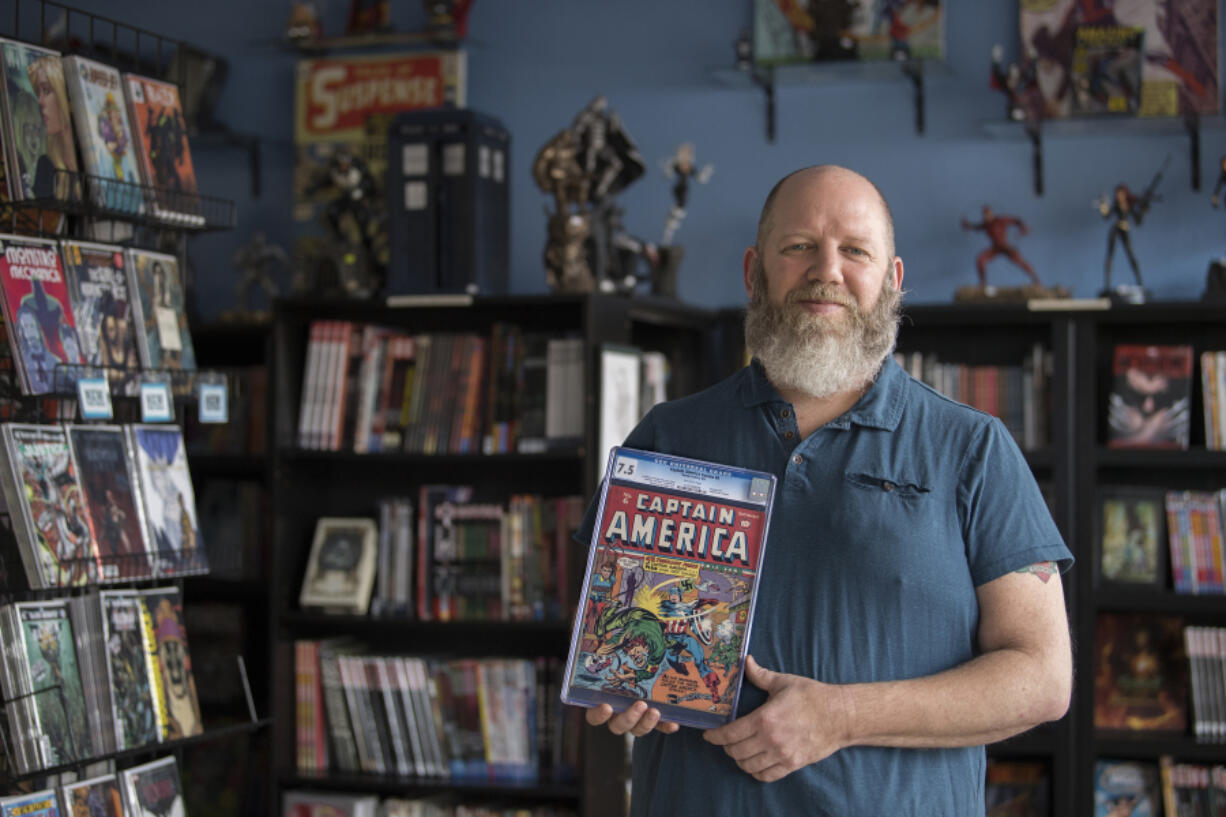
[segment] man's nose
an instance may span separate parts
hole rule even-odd
[[[806,277],[810,282],[833,283],[842,283],[843,279],[841,268],[841,258],[836,248],[820,247],[813,254],[810,265],[806,271]]]

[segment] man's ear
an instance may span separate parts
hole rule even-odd
[[[894,277],[894,288],[900,292],[902,288],[902,282],[904,275],[904,265],[901,257],[895,256],[892,263],[889,271]]]
[[[755,246],[750,246],[745,251],[743,258],[743,275],[746,292],[748,297],[752,298],[753,294],[754,269],[755,261],[758,257],[758,252]]]

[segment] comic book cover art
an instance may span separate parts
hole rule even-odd
[[[144,196],[120,73],[110,66],[75,55],[63,58],[64,73],[72,109],[77,138],[92,200],[97,206],[122,213],[137,214],[145,213]]]
[[[1048,118],[1064,118],[1078,114],[1075,98],[1074,56],[1079,28],[1087,26],[1142,29],[1144,33],[1138,116],[1174,117],[1192,113],[1209,114],[1219,112],[1218,4],[1216,0],[1135,0],[1126,4],[1104,0],[1021,0],[1019,7],[1022,52],[1031,58],[1043,104],[1043,115]]]
[[[116,776],[112,774],[106,774],[97,777],[61,785],[62,800],[66,813],[65,817],[124,817],[121,792]]]
[[[1160,817],[1163,813],[1158,767],[1154,761],[1099,759],[1095,765],[1095,817]]]
[[[164,758],[124,770],[121,774],[130,817],[184,817],[185,813],[181,783],[176,760],[172,755]]]
[[[131,248],[128,259],[129,290],[134,311],[135,332],[142,361],[146,367],[157,369],[195,370],[196,362],[187,317],[185,291],[176,256]]]
[[[1163,586],[1169,574],[1164,556],[1167,547],[1166,516],[1163,491],[1157,490],[1114,488],[1101,490],[1100,502],[1101,512],[1099,546],[1100,558],[1099,567],[1102,581]]]
[[[19,351],[16,358],[24,392],[33,395],[73,390],[82,360],[75,319],[57,245],[54,241],[0,234],[0,286],[3,290],[4,310],[11,344]]]
[[[641,698],[653,703],[667,720],[707,729],[731,720],[736,708],[775,484],[774,475],[694,460],[615,447],[610,454],[570,648],[562,701],[588,707],[608,702],[618,712]]]
[[[1183,623],[1179,617],[1154,615],[1100,613],[1097,620],[1095,642],[1096,663],[1095,668],[1094,723],[1095,728],[1183,732],[1187,725],[1187,660],[1184,652]]]
[[[3,56],[4,90],[4,133],[7,147],[9,191],[13,200],[79,200],[81,191],[70,105],[59,52],[14,40],[0,39],[0,52]]]
[[[73,633],[66,599],[49,601],[21,602],[16,604],[23,645],[23,671],[29,677],[37,723],[42,767],[47,768],[76,761],[92,755],[92,745]]]
[[[101,591],[99,595],[102,611],[107,672],[116,737],[116,750],[123,751],[159,742],[160,732],[152,683],[149,656],[142,624],[142,601],[136,591]]]
[[[336,221],[340,230],[352,231],[353,225],[345,223],[346,205],[354,201],[368,210],[362,220],[375,224],[380,234],[369,237],[378,262],[385,263],[387,250],[385,180],[388,174],[387,139],[390,123],[397,113],[451,105],[464,108],[466,87],[466,54],[461,50],[401,53],[373,56],[332,57],[299,61],[296,69],[294,126],[295,162],[293,177],[293,219],[301,222]],[[351,183],[348,178],[333,179],[334,157],[344,154],[352,157],[353,176],[365,175],[368,188],[346,189]]]
[[[200,537],[197,512],[181,429],[175,426],[133,425],[124,427],[129,436],[129,448],[135,461],[150,549],[154,553],[158,576],[174,576],[208,572],[208,562],[204,545]]]
[[[153,556],[146,544],[139,494],[130,467],[123,430],[118,426],[94,425],[69,425],[67,433],[87,512],[95,534],[99,581],[106,582],[151,577],[154,570]]]
[[[1191,345],[1137,345],[1121,344],[1115,346],[1113,361],[1113,385],[1108,400],[1108,446],[1115,448],[1156,448],[1187,449],[1189,444],[1191,389],[1193,351]]]
[[[0,817],[60,817],[55,790],[48,789],[28,794],[21,794],[0,798]]]
[[[758,65],[837,61],[870,61],[924,59],[942,59],[944,55],[944,12],[941,0],[754,0],[753,55]]]
[[[1050,781],[1050,772],[1047,764],[1036,761],[1019,761],[988,758],[985,785],[986,817],[1039,817],[1051,814]]]
[[[178,87],[174,84],[134,74],[124,74],[125,89],[138,166],[144,183],[152,189],[153,212],[161,219],[197,226],[204,223]]]
[[[105,369],[112,393],[133,396],[138,391],[140,366],[127,270],[128,265],[126,252],[119,246],[68,240],[61,243],[62,259],[84,364]]]
[[[51,588],[85,584],[92,576],[96,555],[90,525],[63,426],[31,425],[10,423],[2,425],[5,472],[2,480],[5,500],[14,517],[17,535],[31,588]]]
[[[157,647],[157,669],[161,677],[160,689],[164,715],[162,734],[165,740],[177,739],[202,734],[203,728],[183,615],[181,592],[175,586],[145,590],[143,600]]]
[[[1077,27],[1074,33],[1074,47],[1070,71],[1074,113],[1080,115],[1137,115],[1140,106],[1144,29],[1136,27],[1101,25],[1084,25]]]

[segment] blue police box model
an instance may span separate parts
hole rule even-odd
[[[509,133],[497,119],[471,110],[445,108],[402,113],[393,120],[389,132],[388,203],[390,247],[386,294],[448,293],[501,294],[507,291],[509,260]]]

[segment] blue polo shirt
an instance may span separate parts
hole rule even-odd
[[[950,669],[975,657],[978,609],[975,587],[1035,562],[1054,561],[1065,571],[1073,562],[1022,455],[1004,425],[991,416],[949,399],[913,379],[889,357],[875,382],[851,410],[801,440],[792,406],[772,387],[757,362],[702,393],[656,406],[624,442],[628,446],[772,472],[779,478],[749,650],[763,667],[836,684],[914,678]],[[668,814],[725,815],[911,815],[955,817],[984,813],[985,750],[981,747],[945,749],[847,748],[769,785],[755,781],[693,728],[670,735],[654,733],[634,741],[631,815]],[[737,714],[753,711],[766,695],[745,681]],[[590,508],[581,535],[589,539],[594,508]]]

